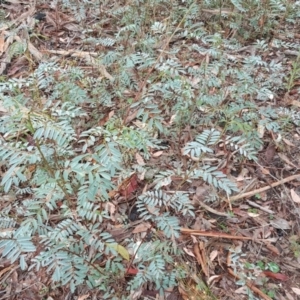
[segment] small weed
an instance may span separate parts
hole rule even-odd
[[[288,92],[295,86],[295,82],[300,78],[300,50],[299,53],[296,59],[292,64],[290,73],[288,77],[288,80],[286,86]]]
[[[290,244],[290,249],[292,250],[295,257],[295,258],[299,258],[300,256],[300,241],[299,236],[295,235],[289,238]]]
[[[254,208],[249,208],[247,211],[250,213],[257,214],[258,213],[258,209]]]

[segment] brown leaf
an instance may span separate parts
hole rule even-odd
[[[81,29],[77,24],[71,23],[66,23],[68,24],[64,24],[63,27],[68,30],[71,31],[80,32],[81,30]]]
[[[114,111],[110,111],[108,114],[101,119],[99,120],[98,124],[101,126],[103,126],[107,121],[111,119],[111,118],[114,114]]]
[[[270,271],[263,271],[262,273],[266,276],[270,278],[276,279],[281,281],[285,281],[289,280],[289,277],[287,275],[280,273],[274,273]]]
[[[269,175],[270,173],[268,169],[261,167],[260,166],[260,170],[263,175]]]
[[[137,174],[135,173],[128,178],[124,180],[118,188],[118,192],[123,196],[125,197],[129,197],[131,194],[132,193],[137,190],[138,185],[137,178]]]
[[[275,155],[276,149],[275,145],[273,144],[269,144],[266,150],[264,155],[265,161],[268,164],[270,164],[272,161]]]
[[[144,222],[136,226],[134,230],[133,229],[132,233],[136,233],[145,232],[150,228],[151,228],[151,224],[148,222]]]
[[[266,248],[273,252],[273,254],[278,255],[279,257],[280,253],[280,252],[277,247],[271,244],[272,243],[265,242],[265,244]]]
[[[196,259],[198,263],[201,267],[203,272],[206,277],[209,277],[209,273],[208,264],[206,257],[207,257],[206,252],[205,246],[203,241],[199,241],[201,242],[194,244],[194,251],[196,258]]]

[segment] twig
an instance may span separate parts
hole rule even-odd
[[[270,214],[275,214],[275,212],[267,208],[263,207],[260,205],[252,201],[248,200],[247,201],[247,202],[250,206],[258,208],[261,210]]]
[[[185,228],[181,228],[180,231],[184,234],[188,234],[201,236],[212,237],[229,239],[234,240],[250,240],[260,242],[268,242],[268,240],[266,239],[255,239],[251,237],[239,236],[238,236],[227,234],[220,232],[206,231],[196,230]]]
[[[219,216],[229,217],[230,215],[226,213],[220,212],[219,212],[211,207],[202,202],[201,200],[197,199],[199,204],[201,205],[199,206],[201,206],[211,213]]]
[[[283,179],[279,181],[273,183],[269,185],[252,191],[244,193],[234,196],[230,197],[229,200],[232,201],[238,200],[243,198],[248,197],[254,196],[254,195],[265,191],[269,189],[280,185],[298,178],[300,178],[300,174],[296,174],[291,176],[290,176]]]

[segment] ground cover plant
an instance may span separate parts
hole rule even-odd
[[[299,97],[300,75],[300,2],[287,0],[249,1],[142,0],[116,1],[94,0],[30,1],[8,0],[0,3],[0,147],[1,169],[0,232],[0,299],[295,299],[300,295],[299,274],[300,241],[299,237],[300,193],[299,185],[300,105]]]

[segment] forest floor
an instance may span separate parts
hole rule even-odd
[[[300,299],[300,127],[295,123],[290,123],[282,131],[267,126],[255,128],[263,141],[256,160],[235,160],[235,152],[228,151],[219,143],[208,159],[236,184],[239,191],[232,195],[220,193],[201,179],[184,180],[173,175],[161,187],[169,193],[179,190],[187,192],[195,208],[195,218],[180,216],[181,235],[176,241],[183,252],[177,263],[189,269],[190,276],[180,280],[173,290],[165,291],[166,299],[270,299],[287,300]],[[86,43],[87,36],[97,30],[99,19],[94,17],[92,12],[87,12],[85,19],[80,22],[74,18],[72,9],[60,9],[51,1],[42,4],[28,5],[27,1],[9,1],[2,1],[1,12],[10,25],[0,25],[0,68],[1,80],[27,78],[42,61],[54,61],[62,67],[76,66],[85,71],[93,72],[93,65],[87,63],[87,56],[116,49],[124,45],[106,45]],[[254,99],[253,103],[261,108],[286,109],[293,112],[297,120],[300,104],[300,51],[294,47],[300,44],[300,28],[297,22],[293,26],[281,20],[280,29],[267,38],[264,50],[259,53],[263,61],[273,61],[282,64],[285,86],[280,87],[264,101]],[[102,299],[98,292],[83,286],[77,287],[75,294],[71,294],[68,285],[51,289],[49,278],[34,271],[21,271],[17,262],[12,264],[4,258],[0,263],[0,293],[0,299],[78,299]],[[128,238],[133,236],[145,238],[145,234],[151,230],[151,223],[137,218],[134,203],[138,194],[155,189],[155,181],[151,183],[151,174],[147,180],[137,172],[118,184],[109,196],[114,197],[110,233],[121,244]],[[187,165],[187,156],[183,155],[182,148],[193,139],[203,125],[197,127],[188,124],[169,139],[166,148],[158,151],[153,150],[148,161],[139,154],[135,154],[134,164],[151,166],[155,169],[170,169],[177,165]],[[188,53],[190,40],[163,39],[160,48],[171,52],[173,46],[181,49],[177,56],[182,65],[186,65],[194,53]],[[249,57],[256,39],[241,40],[241,48],[227,54],[239,62]],[[119,99],[114,99],[110,109],[104,109],[99,115],[98,125],[104,126],[122,105]],[[131,295],[131,299],[161,299],[153,286],[149,285],[143,288],[138,296]],[[114,221],[130,207],[130,227],[122,227]],[[139,127],[136,110],[132,108],[123,119],[126,124]],[[104,36],[113,36],[117,33],[111,24],[109,13],[102,25]],[[169,127],[175,115],[165,109],[161,115],[164,125]],[[145,88],[145,82],[152,75],[145,70],[144,77],[139,77],[137,90]],[[221,33],[223,38],[231,39],[238,34],[230,29],[222,28]],[[17,50],[11,55],[12,45],[23,40],[27,51]],[[110,70],[103,69],[99,71],[105,80],[111,80]],[[136,268],[127,264],[127,277],[135,276]],[[198,54],[196,61],[208,61],[210,56]],[[139,92],[127,91],[132,98],[139,97]],[[275,45],[272,40],[279,39],[285,47]],[[236,119],[240,118],[246,111],[236,112]],[[213,96],[216,90],[213,86],[208,92]],[[207,10],[208,19],[216,12]],[[78,86],[85,86],[79,80]],[[189,66],[196,68],[196,63]],[[1,110],[2,116],[7,111]],[[228,86],[234,84],[229,81]]]

